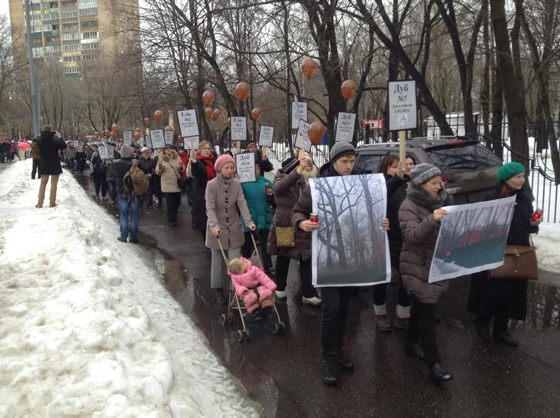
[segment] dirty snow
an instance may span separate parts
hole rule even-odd
[[[211,351],[205,338],[160,283],[160,276],[139,247],[118,242],[118,222],[89,198],[70,174],[61,175],[58,191],[58,208],[48,208],[34,209],[40,181],[30,179],[31,160],[15,163],[0,172],[0,338],[0,417],[86,416],[91,417],[256,417],[260,415],[260,407],[248,399],[242,387],[227,371]]]

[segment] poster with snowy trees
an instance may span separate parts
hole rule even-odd
[[[449,213],[442,219],[439,233],[429,274],[429,282],[432,283],[455,278],[482,271],[497,268],[503,265],[507,238],[512,220],[516,196],[490,201],[448,207],[444,207]]]
[[[387,233],[382,224],[386,211],[386,191],[385,180],[381,174],[368,174],[310,179],[314,213],[318,214],[319,229],[312,233],[312,259],[313,283],[316,287],[333,286],[339,287],[348,286],[364,286],[390,282],[391,275]]]

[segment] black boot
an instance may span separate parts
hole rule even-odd
[[[342,350],[338,350],[338,358],[339,362],[338,364],[340,368],[344,371],[349,372],[353,372],[355,371],[355,367],[352,361],[347,358],[344,354]]]
[[[489,323],[486,321],[484,321],[479,318],[474,318],[473,323],[476,329],[477,334],[485,341],[490,341],[491,339],[491,332]]]
[[[216,299],[218,304],[222,305],[226,305],[226,302],[223,290],[223,288],[219,288],[217,289],[216,290]]]
[[[517,347],[519,344],[512,336],[509,332],[505,331],[497,333],[496,332],[493,336],[494,341],[501,342],[508,345],[515,347]]]
[[[445,370],[441,364],[442,363],[436,363],[428,367],[429,375],[430,379],[435,382],[445,382],[450,381],[454,378],[453,377],[450,373]]]
[[[412,342],[407,341],[405,344],[405,352],[410,355],[416,358],[421,360],[425,360],[425,358],[424,353],[422,348],[418,343]]]
[[[325,385],[330,386],[336,386],[338,382],[338,376],[337,378],[338,370],[339,357],[335,353],[333,354],[324,355],[323,364],[323,375],[322,380]]]

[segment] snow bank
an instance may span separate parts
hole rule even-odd
[[[560,241],[560,224],[542,223],[539,228],[539,233],[536,235],[532,235],[534,244],[537,248],[537,256],[540,269],[557,272],[560,271],[560,248],[558,244]]]
[[[148,263],[141,247],[117,242],[118,224],[105,210],[89,199],[73,177],[65,173],[60,179],[58,191],[58,207],[39,209],[34,208],[40,182],[30,180],[31,160],[14,164],[1,172],[0,193],[0,417],[28,416],[155,417],[258,417],[260,408],[247,398],[242,389],[211,352],[204,337],[159,282],[155,267]]]

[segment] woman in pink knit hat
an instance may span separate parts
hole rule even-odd
[[[208,182],[206,190],[206,210],[208,218],[206,240],[206,246],[212,250],[211,277],[211,287],[216,290],[217,302],[225,306],[226,301],[223,290],[222,259],[219,241],[224,249],[228,251],[227,257],[231,259],[241,257],[241,248],[244,243],[244,231],[238,213],[240,213],[249,229],[255,231],[255,225],[252,221],[248,207],[244,197],[240,181],[235,178],[235,160],[227,154],[219,157],[214,164],[217,174],[216,178]]]

